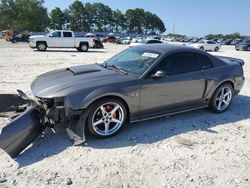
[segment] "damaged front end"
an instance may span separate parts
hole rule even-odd
[[[69,128],[67,128],[67,132],[70,138],[74,140],[74,145],[82,144],[85,140],[84,131],[84,125],[86,120],[86,116],[77,112],[71,112],[70,116],[65,115],[64,103],[59,99],[44,99],[30,98],[23,93],[22,91],[18,90],[19,96],[23,98],[27,103],[27,105],[24,105],[23,110],[25,112],[12,116],[12,121],[1,129],[0,127],[0,148],[7,152],[11,157],[15,157],[34,141],[38,137],[39,137],[46,127],[50,128],[54,131],[53,127],[57,123],[68,120],[69,122]],[[17,106],[16,109],[20,109]]]

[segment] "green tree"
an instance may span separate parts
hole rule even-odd
[[[49,19],[48,17],[47,10],[43,5],[44,4],[44,0],[1,0],[0,3],[0,12],[1,20],[0,25],[1,29],[5,29],[9,27],[16,27],[22,30],[38,31],[42,31],[43,30],[47,27]]]
[[[100,32],[106,31],[104,32],[106,32],[111,30],[112,28],[113,17],[112,14],[112,9],[106,5],[105,5],[101,3],[94,3],[93,6],[93,11],[94,15],[93,19],[93,23],[95,27],[95,31]]]
[[[142,34],[153,33],[162,33],[166,30],[163,21],[156,15],[149,12],[145,12],[144,9],[140,9],[136,8],[137,9],[128,9],[125,14],[127,20],[127,24],[129,32],[134,32]]]
[[[121,11],[117,9],[118,10],[113,11],[113,32],[123,32],[127,29],[126,24],[126,18],[124,14],[123,15]]]
[[[61,9],[57,7],[53,9],[50,14],[50,28],[55,29],[62,29],[66,19],[65,16],[64,12]]]

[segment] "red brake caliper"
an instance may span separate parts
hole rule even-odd
[[[110,112],[115,108],[113,106],[108,104],[106,107],[106,111],[109,112]],[[116,118],[118,114],[117,113],[119,112],[116,111],[113,116],[115,118]]]

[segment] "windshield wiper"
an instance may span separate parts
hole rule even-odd
[[[121,72],[126,75],[128,74],[125,70],[120,67],[119,67],[115,65],[109,65],[106,63],[103,65],[106,67],[111,67]]]

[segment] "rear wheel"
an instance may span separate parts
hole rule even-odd
[[[229,84],[223,84],[217,89],[213,95],[213,96],[210,102],[209,108],[213,111],[217,113],[220,113],[225,112],[230,105],[232,101],[233,95],[233,89],[231,85]]]
[[[204,51],[204,47],[202,46],[201,45],[200,50]]]
[[[219,51],[219,47],[217,47],[219,46],[215,47],[214,51],[216,52]]]
[[[89,51],[88,50],[88,45],[84,43],[85,44],[81,44],[80,47],[80,51],[85,52]]]
[[[42,42],[38,42],[40,43],[37,43],[37,50],[42,51],[46,51],[47,48],[46,43]]]
[[[125,107],[123,103],[117,99],[113,99],[109,98],[111,99],[107,99],[100,101],[95,102],[90,108],[91,108],[90,113],[87,120],[88,128],[90,132],[93,136],[103,138],[112,136],[118,133],[122,127],[123,127],[127,120],[127,112]]]

